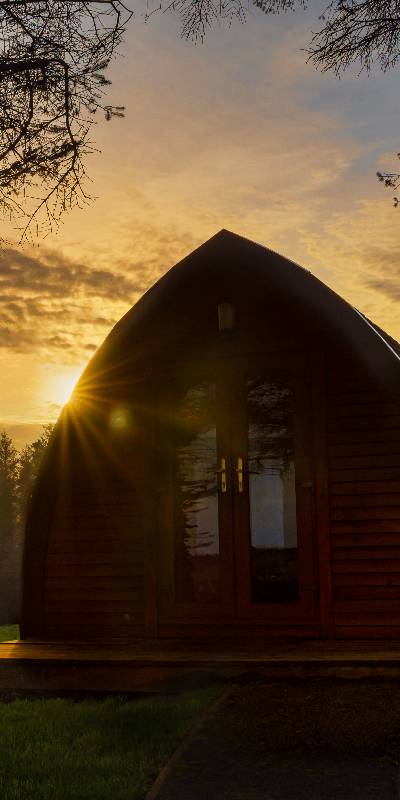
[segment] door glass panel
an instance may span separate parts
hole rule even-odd
[[[261,374],[253,374],[247,378],[248,434],[248,451],[251,557],[251,594],[253,602],[294,602],[298,597],[298,568],[294,444],[294,420],[295,388],[292,382],[284,380],[274,380]]]
[[[175,595],[177,602],[192,602],[213,603],[219,601],[219,543],[216,420],[215,386],[212,382],[204,381],[187,389],[175,410],[175,483],[176,487],[175,504]]]

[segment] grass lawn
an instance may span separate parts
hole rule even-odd
[[[9,626],[0,626],[0,642],[10,640],[19,639],[19,625],[13,625]]]
[[[0,800],[142,800],[146,791],[181,739],[196,716],[222,691],[221,687],[205,687],[170,697],[133,700],[123,696],[77,702],[67,699],[18,699],[0,704]],[[0,628],[1,640],[19,637],[18,625]]]

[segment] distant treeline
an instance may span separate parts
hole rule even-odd
[[[19,451],[14,445],[12,438],[4,431],[0,435],[0,625],[19,622],[21,597],[21,578],[24,532],[27,507],[43,454],[48,444],[54,425],[50,424],[43,427],[43,432],[39,438]]]

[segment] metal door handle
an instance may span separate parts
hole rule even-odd
[[[221,465],[220,469],[217,470],[217,473],[221,475],[221,493],[226,493],[227,489],[226,472],[226,460],[225,458],[221,458]]]
[[[243,493],[243,459],[242,457],[238,457],[237,462],[237,466],[236,470],[238,483],[238,493],[241,494]]]

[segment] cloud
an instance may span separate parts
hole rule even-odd
[[[113,247],[105,247],[99,237],[96,246],[91,245],[77,257],[41,245],[39,254],[35,249],[21,251],[13,248],[0,251],[0,349],[13,353],[35,353],[46,360],[83,365],[116,323],[151,285],[172,265],[201,242],[201,238],[189,233],[168,219],[161,225],[157,215],[157,206],[150,208],[143,203],[147,216],[146,220],[128,218],[122,214],[117,227],[110,231],[113,239]],[[97,222],[98,230],[107,228]]]
[[[22,329],[16,325],[7,324],[7,322],[2,321],[2,316],[0,313],[0,347],[3,348],[15,350],[18,352],[27,352],[36,348],[38,341],[38,337],[36,332],[31,330]],[[11,319],[5,315],[6,321]]]
[[[136,292],[143,290],[142,271],[141,265],[136,265],[135,278],[131,278],[103,269],[98,269],[69,261],[59,254],[47,253],[40,258],[35,258],[25,253],[12,249],[6,249],[0,255],[0,291],[4,293],[8,291],[18,291],[33,295],[37,294],[42,297],[63,297],[69,294],[80,292],[88,296],[122,299]]]
[[[400,261],[397,252],[393,250],[393,245],[389,240],[386,245],[372,246],[368,247],[368,252],[364,252],[364,260],[369,269],[374,271],[372,275],[368,274],[365,278],[365,285],[392,301],[398,303],[400,300]],[[400,223],[396,218],[396,227]]]
[[[211,32],[202,48],[180,40],[171,17],[155,16],[152,25],[131,27],[126,40],[126,57],[112,65],[113,86],[127,107],[127,119],[96,128],[98,150],[88,165],[98,200],[83,210],[76,209],[66,216],[58,237],[51,235],[40,249],[3,252],[0,268],[1,357],[8,380],[1,399],[10,416],[40,421],[56,411],[45,404],[52,395],[40,370],[47,369],[50,374],[83,365],[113,325],[163,272],[223,226],[273,248],[306,267],[390,333],[400,338],[399,293],[400,214],[391,209],[390,195],[376,182],[377,157],[385,170],[398,150],[397,80],[396,73],[356,80],[317,74],[300,50],[307,45],[315,14],[265,16],[255,8],[247,25]],[[35,363],[38,374],[37,382],[27,386]]]
[[[114,271],[68,258],[63,255],[45,249],[39,255],[6,248],[0,254],[0,347],[17,352],[41,352],[48,358],[58,358],[60,353],[72,360],[79,360],[94,350],[112,325],[147,287],[148,269],[139,263],[130,266],[129,275],[120,268]],[[99,304],[106,313],[99,314]],[[92,339],[95,333],[97,343]]]
[[[391,208],[388,196],[384,194],[374,199],[363,199],[349,212],[337,212],[328,220],[324,220],[318,229],[309,231],[302,241],[302,246],[307,248],[309,255],[309,266],[336,291],[358,308],[396,339],[400,339],[400,318],[399,311],[400,289],[400,220],[398,212]]]
[[[400,301],[400,271],[399,276],[395,278],[388,277],[372,278],[366,280],[366,285],[370,288],[374,289],[387,297],[391,300],[396,301]]]

